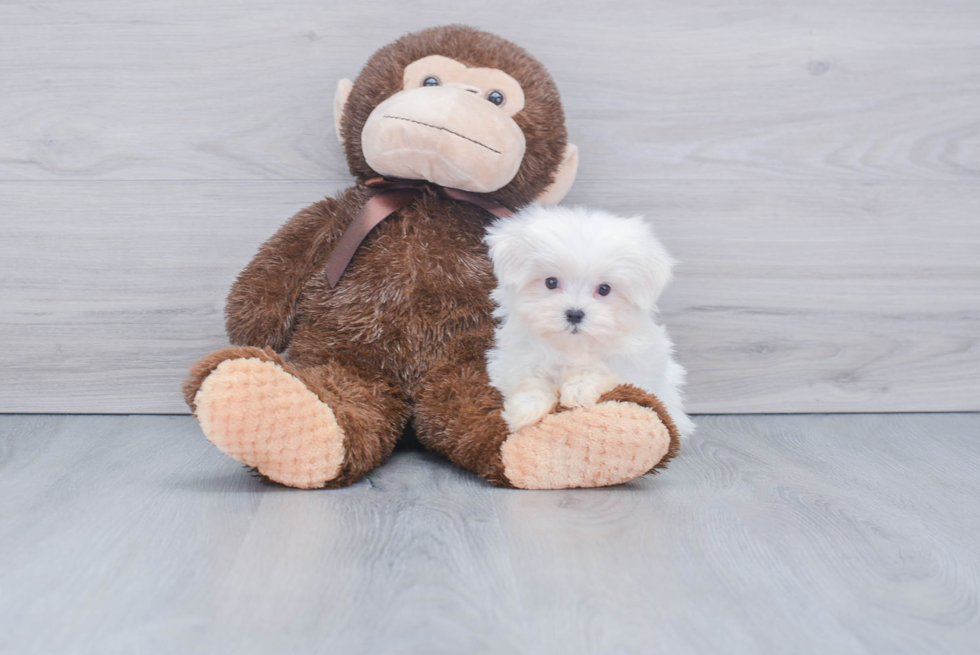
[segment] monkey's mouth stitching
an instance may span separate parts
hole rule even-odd
[[[501,152],[478,141],[443,127],[433,125],[419,121],[407,118],[389,115],[384,115],[384,118],[387,118],[406,121],[412,123],[447,132],[461,138],[483,147],[497,154],[502,154]]]

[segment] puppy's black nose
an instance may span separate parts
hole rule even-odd
[[[570,309],[566,311],[566,317],[569,323],[575,325],[579,324],[584,319],[585,313],[580,309]]]

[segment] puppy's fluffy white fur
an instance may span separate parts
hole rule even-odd
[[[512,431],[541,420],[559,401],[566,407],[589,407],[604,393],[625,381],[656,395],[663,403],[683,436],[693,433],[694,424],[684,412],[680,390],[686,372],[673,358],[673,345],[665,329],[656,322],[657,300],[670,278],[674,262],[643,217],[624,217],[585,208],[532,206],[513,216],[490,225],[486,238],[498,283],[493,293],[499,322],[494,346],[488,354],[488,371],[491,382],[504,396],[503,417]]]

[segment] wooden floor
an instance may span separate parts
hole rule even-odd
[[[536,492],[494,489],[424,452],[403,450],[363,482],[345,490],[304,492],[265,485],[211,448],[191,418],[179,416],[0,416],[0,653],[587,653],[975,653],[980,643],[980,414],[700,417],[700,430],[667,472],[613,489]]]

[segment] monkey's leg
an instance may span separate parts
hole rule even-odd
[[[383,377],[334,362],[302,368],[291,365],[269,349],[234,347],[212,353],[193,366],[184,386],[185,397],[207,437],[221,452],[253,468],[277,483],[300,488],[344,487],[358,480],[388,457],[407,420],[408,408],[393,385]]]
[[[606,486],[623,483],[662,467],[676,454],[679,446],[678,432],[657,398],[629,385],[621,385],[603,395],[594,407],[558,411],[510,435],[501,415],[502,400],[498,391],[490,386],[484,359],[474,358],[463,362],[447,362],[430,370],[420,388],[415,408],[415,424],[421,443],[497,485],[533,489],[551,489]]]

